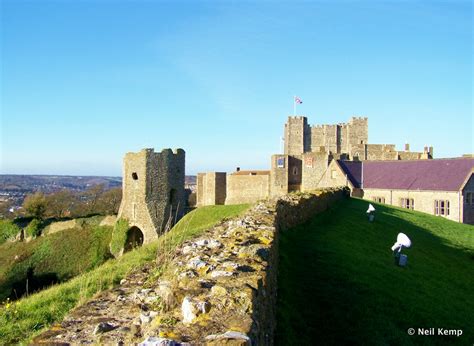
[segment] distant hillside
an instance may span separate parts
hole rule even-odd
[[[0,201],[12,201],[14,206],[20,206],[26,195],[39,191],[47,194],[59,191],[65,189],[76,192],[82,192],[95,185],[103,185],[106,190],[122,186],[122,177],[94,176],[72,176],[50,175],[0,175]],[[185,185],[192,186],[196,184],[196,176],[185,176]]]
[[[122,181],[122,177],[96,176],[72,176],[50,175],[0,175],[0,192],[17,192],[28,193],[36,191],[41,191],[45,193],[57,191],[64,188],[75,191],[84,191],[91,186],[96,185],[104,185],[106,189],[117,187],[121,187]],[[196,176],[185,176],[185,184],[196,184]]]
[[[27,193],[35,191],[41,191],[46,193],[53,192],[66,188],[75,191],[84,191],[89,187],[95,185],[105,185],[106,188],[121,187],[121,177],[82,176],[68,176],[46,175],[0,175],[0,191],[5,192],[22,192]]]

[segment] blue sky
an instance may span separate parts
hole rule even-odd
[[[156,149],[181,147],[187,151],[187,175],[205,171],[231,171],[236,167],[262,169],[269,168],[271,154],[279,152],[284,123],[293,110],[293,94],[304,100],[296,113],[307,116],[311,124],[347,122],[352,115],[369,117],[369,143],[393,143],[401,150],[406,140],[413,150],[422,150],[424,145],[433,145],[435,157],[451,157],[474,152],[473,134],[472,1],[170,1],[118,1],[106,0],[84,1],[41,1],[1,0],[1,173],[34,174],[121,175],[122,156],[126,152],[152,146]]]

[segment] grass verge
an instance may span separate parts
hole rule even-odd
[[[280,257],[276,340],[279,345],[330,344],[408,345],[414,344],[437,345],[454,343],[472,345],[474,338],[472,323],[474,319],[474,227],[421,213],[374,203],[377,213],[375,223],[368,223],[365,213],[369,202],[355,199],[347,199],[327,212],[316,216],[308,223],[282,233],[280,237]],[[407,234],[412,239],[413,247],[404,251],[408,256],[408,266],[404,268],[395,266],[390,248],[394,243],[399,232]],[[438,328],[463,330],[463,336],[409,336],[407,330],[413,327],[418,335],[418,328],[434,328],[437,335]]]
[[[212,206],[199,208],[188,214],[169,232],[162,236],[156,241],[133,251],[125,253],[122,257],[108,261],[96,269],[76,277],[65,283],[55,286],[12,303],[6,301],[0,308],[0,342],[7,344],[18,343],[23,344],[52,324],[61,321],[70,310],[99,292],[112,287],[117,284],[130,272],[146,263],[154,260],[158,253],[169,252],[185,240],[198,235],[224,218],[237,216],[247,210],[249,205],[234,205],[230,206]]]

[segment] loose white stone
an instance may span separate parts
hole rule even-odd
[[[235,331],[228,331],[224,333],[217,335],[210,335],[205,338],[207,340],[217,340],[228,339],[241,340],[250,341],[250,338],[244,333],[239,332]]]
[[[183,323],[191,323],[197,316],[197,310],[192,299],[188,296],[186,296],[183,300],[181,308],[182,310],[183,319]]]
[[[232,276],[233,274],[233,272],[223,271],[216,270],[211,273],[211,277],[214,278],[221,277],[225,276],[224,277]]]
[[[207,263],[203,261],[200,257],[194,257],[189,261],[187,266],[190,268],[199,269],[205,266],[206,266]]]
[[[199,247],[206,246],[207,246],[208,242],[208,240],[206,239],[202,239],[200,240],[199,240],[194,243],[197,246],[201,246]]]
[[[150,316],[143,313],[141,313],[140,316],[140,320],[141,324],[146,324],[151,322],[153,318]]]
[[[139,346],[176,346],[178,345],[174,340],[163,338],[148,336],[145,340],[140,343],[139,342]]]
[[[194,249],[194,247],[192,246],[186,245],[188,246],[184,246],[182,249],[182,253],[186,255],[187,254],[193,251]]]

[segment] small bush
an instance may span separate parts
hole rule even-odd
[[[123,251],[125,245],[127,234],[129,227],[128,221],[125,219],[119,219],[115,224],[110,245],[110,250],[113,256],[117,257],[121,255]]]
[[[25,230],[26,235],[32,237],[36,237],[40,235],[41,234],[42,226],[42,222],[38,219],[33,219],[28,225]]]
[[[20,231],[20,228],[10,220],[0,220],[0,244],[4,243],[6,241],[11,238],[15,237]]]

